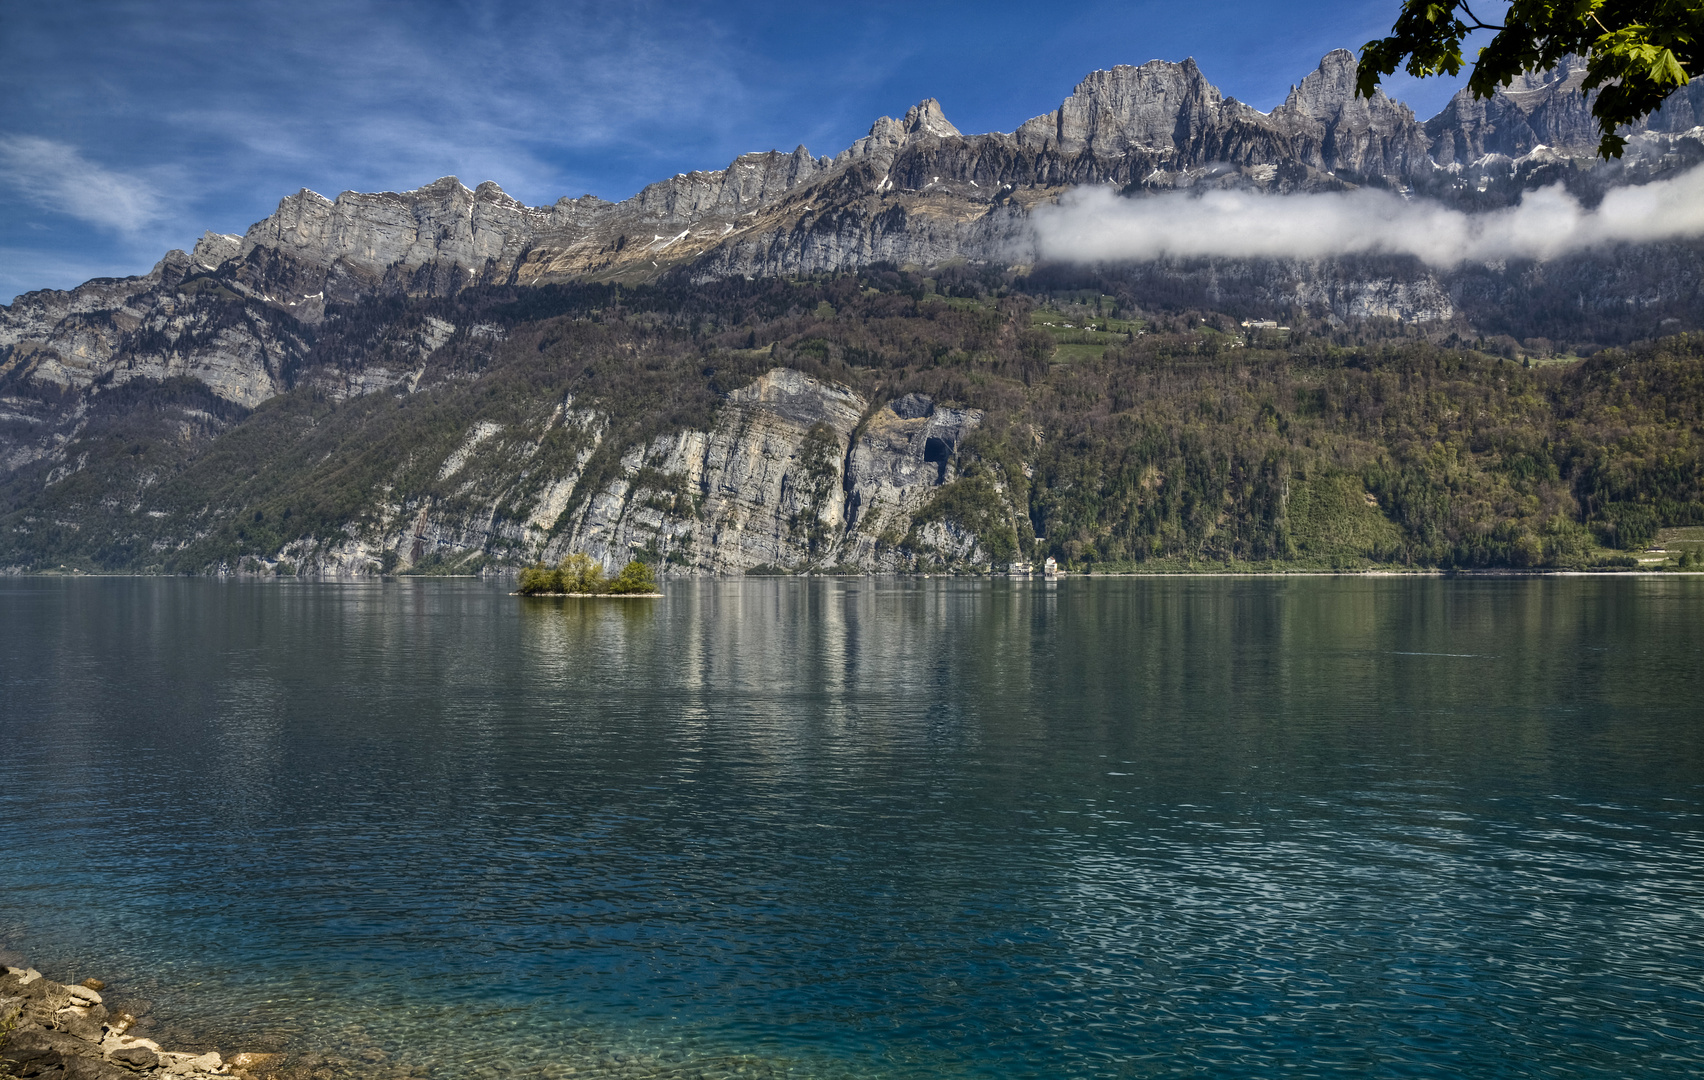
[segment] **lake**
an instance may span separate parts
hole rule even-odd
[[[1694,1077],[1704,1070],[1704,578],[1491,578],[757,579],[671,581],[662,600],[519,599],[502,582],[258,583],[178,579],[0,580],[0,944],[56,978],[105,977],[108,999],[146,1007],[153,1032],[203,1036],[223,1050],[325,1051],[331,1069],[378,1077],[932,1077],[1367,1076]]]

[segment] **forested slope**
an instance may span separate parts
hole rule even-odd
[[[450,571],[516,564],[581,546],[618,562],[631,550],[674,571],[982,568],[1023,551],[1085,569],[1209,566],[1585,566],[1649,542],[1660,526],[1704,523],[1700,409],[1704,402],[1704,338],[1687,334],[1579,358],[1538,356],[1507,341],[1438,342],[1391,322],[1252,330],[1209,310],[1145,311],[1112,280],[1070,289],[1065,281],[948,269],[928,278],[880,267],[821,280],[474,288],[451,297],[371,300],[349,308],[285,376],[290,388],[250,411],[211,395],[199,381],[138,379],[90,399],[55,454],[10,473],[0,494],[0,565],[21,569],[307,572]],[[353,395],[342,391],[389,341],[430,320],[460,328],[435,348],[409,388]],[[763,533],[743,565],[713,555]],[[885,515],[870,512],[872,494],[889,498]]]

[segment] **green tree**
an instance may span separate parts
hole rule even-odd
[[[560,576],[555,570],[542,563],[525,567],[520,572],[517,591],[524,595],[533,595],[558,592],[562,591]]]
[[[1467,85],[1477,98],[1488,98],[1523,72],[1549,70],[1570,54],[1584,56],[1588,63],[1584,91],[1599,91],[1592,109],[1602,134],[1598,151],[1605,159],[1621,156],[1626,141],[1616,130],[1654,112],[1672,92],[1688,84],[1704,35],[1704,0],[1513,0],[1500,23],[1485,23],[1464,0],[1405,0],[1390,36],[1365,44],[1357,73],[1357,93],[1371,98],[1382,77],[1393,73],[1400,64],[1412,76],[1459,75],[1463,65],[1462,40],[1477,30],[1495,31],[1491,43],[1479,51]]]
[[[629,562],[617,576],[608,583],[606,591],[613,594],[634,594],[653,593],[659,590],[652,568],[637,559]]]
[[[605,572],[600,562],[583,553],[574,553],[564,557],[558,567],[562,591],[581,594],[602,592],[606,589]]]
[[[553,570],[543,563],[523,568],[520,574],[517,591],[525,595],[556,593],[584,594],[605,591],[605,573],[601,563],[582,553],[574,553],[564,557]]]

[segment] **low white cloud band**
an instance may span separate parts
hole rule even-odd
[[[1081,188],[1065,194],[1056,205],[1037,207],[1032,216],[1039,254],[1045,259],[1078,262],[1143,261],[1166,257],[1317,258],[1376,253],[1413,255],[1436,267],[1513,258],[1550,259],[1583,249],[1620,242],[1647,242],[1704,235],[1704,166],[1675,177],[1609,192],[1597,208],[1588,210],[1558,185],[1527,193],[1517,206],[1473,215],[1427,200],[1408,201],[1382,190],[1276,195],[1224,190],[1122,198],[1106,187]]]

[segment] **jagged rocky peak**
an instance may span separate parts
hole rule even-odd
[[[232,234],[219,234],[208,230],[197,242],[189,254],[196,265],[209,270],[215,269],[225,261],[241,253],[243,237]]]
[[[1327,54],[1315,71],[1308,74],[1297,87],[1293,87],[1285,105],[1305,111],[1307,115],[1322,121],[1336,118],[1349,106],[1366,100],[1357,98],[1355,87],[1357,62],[1350,50],[1338,49]]]
[[[1488,99],[1479,99],[1466,87],[1456,93],[1444,110],[1424,125],[1432,142],[1431,155],[1439,165],[1466,164],[1491,153],[1516,158],[1542,145],[1588,152],[1595,147],[1600,134],[1590,113],[1591,98],[1583,92],[1585,61],[1570,55],[1550,71],[1523,73]],[[1687,102],[1677,101],[1683,110]]]
[[[908,144],[922,138],[957,138],[963,135],[945,116],[937,99],[928,98],[913,106],[899,120],[883,115],[873,123],[868,134],[833,159],[836,164],[851,160],[879,157],[890,161],[893,154]]]
[[[1339,48],[1326,55],[1316,70],[1291,89],[1286,101],[1271,114],[1275,122],[1306,125],[1309,121],[1328,126],[1347,123],[1356,128],[1373,128],[1387,135],[1400,134],[1405,138],[1418,135],[1420,127],[1411,109],[1376,90],[1372,98],[1361,98],[1356,92],[1357,60],[1351,51]]]
[[[907,134],[923,134],[942,138],[960,136],[961,132],[947,120],[938,101],[928,97],[914,106],[905,115],[902,124]]]
[[[1432,156],[1439,165],[1469,165],[1490,154],[1518,158],[1542,147],[1576,156],[1595,156],[1601,133],[1591,111],[1596,92],[1586,92],[1587,62],[1582,58],[1570,55],[1549,71],[1522,73],[1488,99],[1477,99],[1466,87],[1456,93],[1444,110],[1427,122],[1424,128],[1433,141]],[[1619,130],[1625,136],[1647,131],[1683,135],[1704,120],[1704,81],[1694,80],[1669,97],[1656,112]]]
[[[1430,140],[1410,108],[1378,91],[1369,99],[1356,94],[1357,59],[1349,50],[1339,49],[1325,55],[1316,70],[1291,89],[1286,101],[1270,114],[1271,123],[1291,138],[1303,160],[1317,168],[1367,176],[1402,176],[1425,163]]]
[[[526,206],[506,193],[496,181],[487,180],[481,183],[473,190],[474,199],[481,201],[518,206]]]
[[[1073,154],[1087,150],[1099,155],[1120,154],[1130,150],[1171,149],[1216,121],[1224,99],[1218,89],[1207,81],[1192,57],[1180,63],[1154,60],[1139,66],[1121,66],[1093,72],[1078,84],[1057,111],[1027,120],[1015,133],[1022,148]]]

